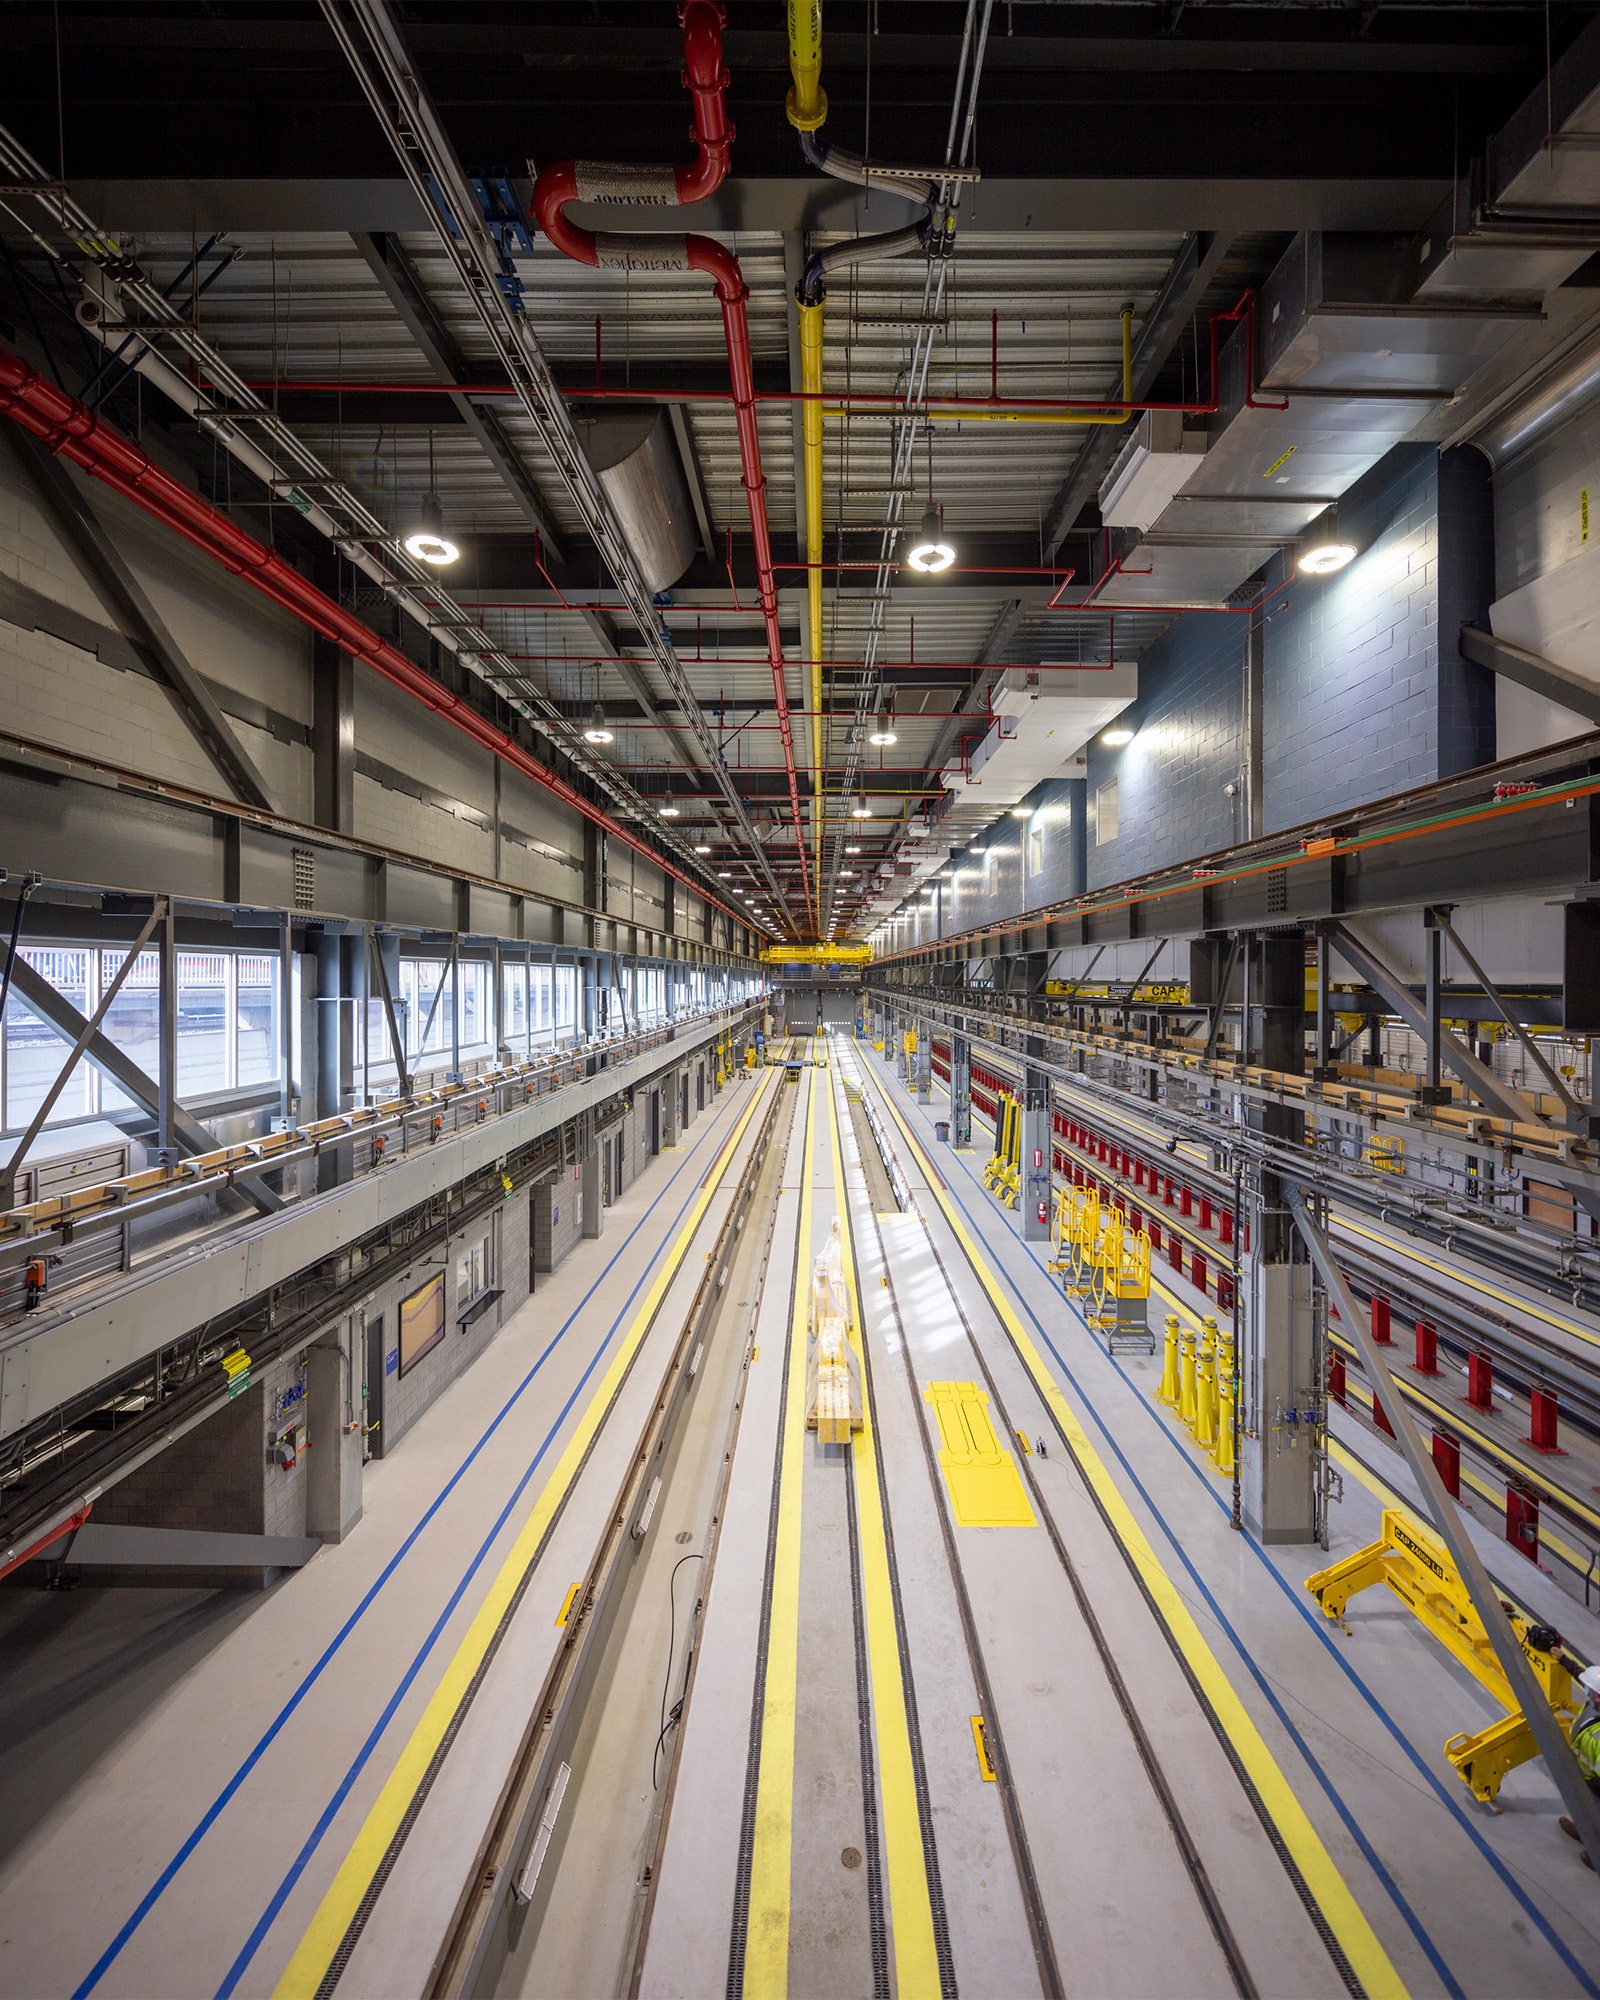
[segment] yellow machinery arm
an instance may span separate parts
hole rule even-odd
[[[1341,1623],[1350,1597],[1381,1581],[1509,1713],[1483,1730],[1455,1735],[1444,1745],[1446,1757],[1480,1802],[1492,1803],[1508,1770],[1539,1755],[1534,1735],[1499,1666],[1490,1640],[1442,1543],[1398,1508],[1384,1510],[1380,1540],[1306,1579],[1306,1586],[1329,1618]],[[1511,1625],[1561,1726],[1568,1732],[1582,1703],[1574,1694],[1572,1674],[1559,1634],[1513,1611]]]

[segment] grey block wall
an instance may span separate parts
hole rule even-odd
[[[536,1186],[531,1191],[532,1245],[535,1271],[539,1273],[553,1272],[581,1239],[581,1166],[562,1171],[554,1182]]]
[[[299,1538],[306,1534],[307,1444],[304,1366],[299,1355],[270,1364],[248,1388],[203,1423],[105,1493],[95,1504],[93,1518],[97,1523]],[[274,1572],[253,1569],[221,1573],[185,1572],[183,1581],[194,1586],[264,1584]],[[173,1572],[118,1568],[103,1575],[120,1584],[172,1584]],[[270,1462],[272,1447],[292,1428],[298,1453],[288,1468]]]

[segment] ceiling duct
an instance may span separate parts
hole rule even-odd
[[[1540,299],[1566,282],[1600,245],[1600,19],[1590,22],[1451,191],[1414,243],[1411,261],[1418,295],[1448,300],[1463,294]]]
[[[1219,354],[1214,412],[1204,453],[1143,531],[1126,530],[1113,540],[1114,560],[1094,594],[1101,605],[1220,606],[1442,402],[1449,401],[1538,308],[1488,300],[1471,307],[1412,296],[1408,245],[1398,238],[1302,231]],[[1172,483],[1181,468],[1169,459],[1164,476]],[[1115,468],[1105,494],[1116,506]],[[1158,470],[1133,466],[1153,485]]]
[[[691,565],[697,545],[696,521],[666,412],[655,409],[609,411],[576,425],[585,453],[614,509],[630,549],[652,593],[661,592],[677,581]]]

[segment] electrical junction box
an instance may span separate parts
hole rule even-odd
[[[1141,417],[1099,489],[1099,506],[1104,526],[1134,528],[1143,533],[1153,525],[1196,470],[1206,449],[1206,433],[1185,429],[1182,411],[1148,411]]]

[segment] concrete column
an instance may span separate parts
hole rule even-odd
[[[1263,1173],[1258,1193],[1248,1204],[1250,1254],[1242,1259],[1240,1361],[1245,1402],[1241,1430],[1241,1505],[1247,1526],[1265,1543],[1310,1543],[1317,1538],[1316,1424],[1305,1421],[1305,1412],[1320,1410],[1325,1390],[1318,1380],[1310,1263],[1286,1206],[1277,1175]],[[1304,945],[1301,935],[1250,940],[1241,956],[1244,1059],[1295,1074],[1304,1070]],[[1292,1146],[1302,1143],[1303,1114],[1271,1104],[1246,1112],[1251,1126]]]
[[[356,1314],[342,1321],[305,1352],[307,1426],[310,1448],[306,1463],[306,1532],[326,1542],[339,1542],[360,1521],[362,1510],[362,1445],[359,1385],[362,1357],[357,1344],[364,1331],[364,1317]]]
[[[581,1164],[582,1235],[587,1239],[598,1239],[602,1233],[604,1208],[601,1153],[597,1143]]]
[[[351,992],[350,941],[334,930],[324,929],[317,941],[316,1035],[317,1102],[315,1116],[320,1119],[336,1116],[348,1106],[353,1085],[353,1050]],[[318,1189],[323,1192],[350,1179],[352,1165],[350,1148],[323,1153],[318,1160]]]
[[[313,708],[312,743],[315,824],[346,835],[354,831],[353,792],[355,743],[353,659],[334,643],[318,637],[313,639]]]
[[[952,1035],[950,1080],[952,1145],[957,1148],[970,1148],[972,1142],[970,1080],[970,1042],[966,1036]]]
[[[682,1072],[675,1070],[667,1075],[661,1082],[661,1117],[660,1138],[663,1149],[676,1146],[678,1141],[679,1119],[682,1095]]]
[[[1025,1241],[1047,1241],[1051,1235],[1052,1147],[1049,1082],[1044,1072],[1026,1068],[1021,1123],[1021,1188],[1018,1211],[1021,1235]]]

